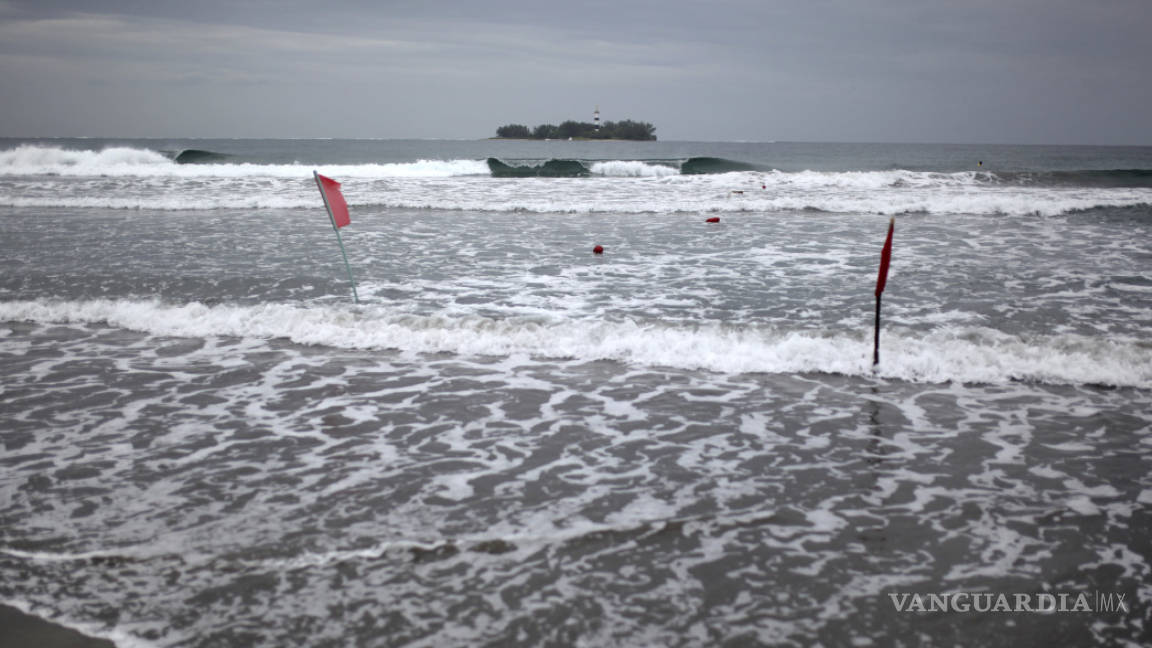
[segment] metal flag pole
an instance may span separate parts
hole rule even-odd
[[[337,237],[338,242],[350,281],[354,298],[354,303],[359,303],[355,280],[352,273],[345,249],[343,245],[341,235],[337,226],[328,201],[327,195],[322,185],[318,172],[314,170],[314,178],[323,200],[332,225]]]

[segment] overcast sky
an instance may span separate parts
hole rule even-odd
[[[663,140],[754,140],[1017,143],[1152,144],[1152,0],[591,0],[473,0],[468,2],[335,0],[0,0],[0,136],[488,138],[499,125],[589,121],[597,104],[605,120],[632,119],[652,122]]]

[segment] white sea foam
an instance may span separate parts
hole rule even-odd
[[[841,189],[872,190],[887,188],[914,187],[972,187],[988,185],[995,178],[989,174],[966,172],[943,173],[935,172],[921,172],[906,170],[827,172],[807,170],[798,172],[785,172],[775,170],[760,177],[765,188]]]
[[[373,164],[262,164],[240,163],[178,164],[165,155],[154,150],[117,147],[96,151],[81,151],[30,145],[24,145],[0,153],[0,176],[54,175],[75,177],[84,176],[200,178],[237,178],[252,177],[275,178],[311,178],[312,170],[317,169],[326,174],[343,178],[442,178],[466,175],[489,175],[489,170],[485,160],[419,160],[412,162]]]
[[[616,361],[644,366],[663,366],[733,373],[789,373],[808,372],[872,375],[870,337],[860,333],[708,325],[675,327],[658,322],[614,321],[583,319],[544,320],[524,318],[493,319],[471,315],[455,317],[399,314],[381,306],[342,307],[277,304],[250,306],[187,304],[171,305],[156,301],[110,300],[67,301],[37,300],[0,302],[0,321],[30,321],[44,323],[102,323],[163,336],[280,338],[303,344],[358,349],[393,349],[408,353],[446,352],[483,356],[527,356]],[[875,375],[912,381],[1001,383],[1016,380],[1061,384],[1100,384],[1152,388],[1152,350],[1135,339],[1097,340],[1069,334],[1023,339],[987,329],[947,327],[923,334],[895,328],[887,334],[881,349],[883,361]]]
[[[1076,513],[1087,516],[1096,515],[1100,513],[1100,509],[1086,496],[1076,496],[1067,500],[1067,506]]]
[[[668,166],[640,161],[613,160],[593,163],[590,169],[592,173],[605,176],[624,177],[665,177],[679,174],[679,170]]]
[[[300,198],[284,195],[244,192],[230,195],[224,194],[216,197],[183,193],[169,193],[151,196],[115,195],[84,195],[53,197],[16,197],[8,199],[0,198],[0,206],[13,207],[137,210],[184,211],[200,211],[220,209],[297,209],[305,206]]]
[[[819,212],[895,215],[906,214],[967,214],[1011,216],[1051,216],[1097,208],[1134,206],[1152,203],[1152,196],[1122,195],[1070,198],[1056,196],[974,197],[877,197],[862,198],[840,197],[779,197],[740,201],[691,195],[657,197],[640,195],[612,197],[563,196],[559,191],[549,196],[531,190],[502,196],[493,191],[484,196],[481,190],[443,188],[439,194],[430,188],[398,188],[363,194],[345,191],[349,206],[371,208],[495,212],[519,212],[543,214],[676,213],[698,213],[717,214]],[[282,194],[254,191],[232,192],[218,186],[214,192],[167,192],[150,195],[96,195],[0,196],[0,207],[93,208],[180,211],[228,209],[307,209],[316,207],[316,198],[302,191]]]
[[[0,152],[0,175],[51,174],[83,175],[124,172],[155,167],[176,166],[169,158],[156,151],[123,147],[112,147],[100,151],[76,150],[30,145],[22,145],[13,149]]]
[[[85,151],[26,145],[0,153],[0,176],[8,181],[0,190],[0,206],[180,210],[314,208],[317,201],[311,175],[314,168],[345,183],[345,195],[350,205],[389,208],[546,213],[774,213],[803,211],[878,214],[922,213],[926,214],[1053,215],[1095,208],[1152,204],[1152,188],[1083,188],[1013,185],[996,182],[990,174],[917,172],[904,170],[843,172],[744,172],[684,176],[671,166],[639,161],[621,160],[592,162],[590,178],[493,178],[484,160],[420,160],[400,163],[323,165],[226,163],[206,164],[177,164],[157,151],[125,148]]]
[[[777,192],[761,190],[733,195],[719,180],[683,177],[659,178],[498,179],[487,177],[455,177],[450,185],[429,177],[408,178],[379,176],[366,180],[365,168],[321,170],[345,182],[344,193],[351,206],[390,209],[430,209],[451,211],[606,214],[678,213],[713,214],[820,212],[863,214],[959,214],[1052,216],[1099,207],[1119,207],[1152,204],[1152,189],[1116,189],[1073,192],[1054,189],[1019,189],[1013,192],[977,191],[960,192],[899,190],[867,192]],[[18,183],[0,192],[0,206],[14,207],[185,210],[315,208],[315,187],[311,183],[311,168],[289,167],[278,177],[233,179],[166,179],[159,184],[144,184],[124,178],[119,186],[94,188],[42,179]],[[678,181],[671,185],[652,184],[664,180]]]

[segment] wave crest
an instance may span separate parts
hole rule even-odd
[[[663,164],[640,161],[611,160],[592,163],[591,170],[593,174],[612,177],[663,177],[679,175],[679,170]]]
[[[161,336],[279,338],[302,344],[354,349],[392,349],[408,353],[451,353],[486,356],[526,356],[614,361],[652,367],[662,366],[727,373],[794,373],[810,372],[872,376],[870,331],[787,330],[759,327],[736,327],[714,324],[685,327],[652,322],[587,320],[396,315],[384,306],[305,306],[272,303],[256,306],[187,304],[167,304],[157,301],[109,300],[64,301],[40,300],[0,302],[0,321],[29,321],[46,324],[71,323],[102,323]],[[920,382],[949,382],[1004,383],[1012,381],[1152,388],[1152,348],[1138,340],[1059,335],[1023,338],[980,327],[943,327],[923,334],[894,327],[885,334],[878,376]]]
[[[0,151],[0,175],[55,174],[71,173],[76,174],[99,174],[108,170],[141,167],[174,167],[173,161],[163,154],[153,150],[124,147],[112,147],[97,151],[68,149],[24,144],[10,150]]]
[[[488,175],[488,169],[483,160],[419,160],[411,162],[368,164],[265,164],[226,162],[231,156],[215,152],[189,149],[169,156],[155,150],[124,147],[111,147],[100,151],[76,150],[35,145],[22,145],[14,149],[0,152],[0,175],[13,176],[57,175],[64,176],[166,177],[181,178],[310,178],[312,169],[322,169],[326,174],[349,178],[440,178],[471,175]]]

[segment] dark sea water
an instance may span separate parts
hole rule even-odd
[[[0,140],[0,603],[130,646],[893,646],[1148,645],[1152,631],[1152,148],[764,143],[258,140]],[[1088,611],[909,611],[897,601],[960,594],[1091,599]],[[361,299],[355,305],[337,243],[312,177],[313,169],[341,181],[353,224],[340,230]],[[895,218],[894,255],[883,303],[881,363],[872,367],[875,273],[890,218]]]

